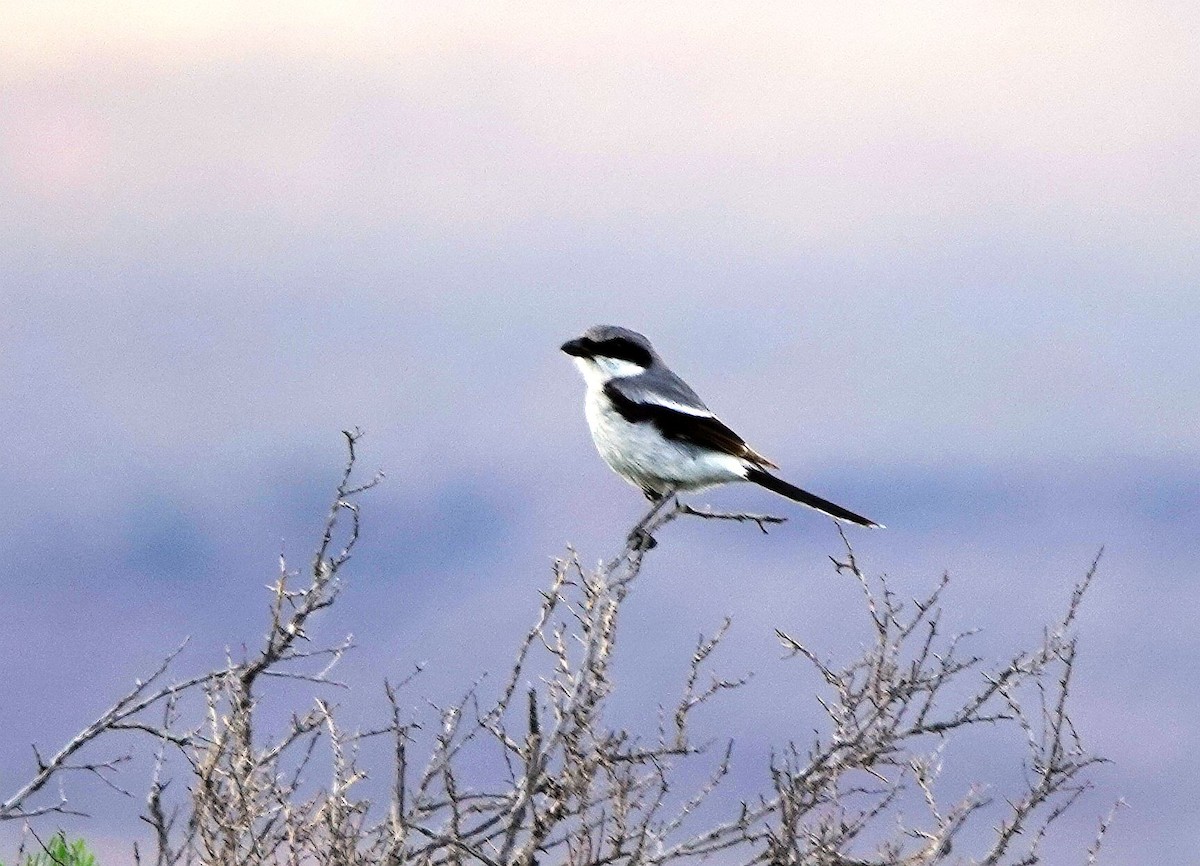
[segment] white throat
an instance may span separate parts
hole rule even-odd
[[[632,376],[644,372],[646,368],[626,360],[599,356],[592,358],[573,357],[574,362],[581,373],[589,389],[595,389],[600,388],[611,379]]]

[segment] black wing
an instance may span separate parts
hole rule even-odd
[[[739,435],[709,412],[697,398],[696,412],[685,411],[660,403],[638,398],[644,395],[640,389],[621,386],[629,380],[615,379],[605,384],[603,391],[622,418],[631,423],[651,423],[668,439],[686,442],[746,459],[763,465],[774,466],[771,462],[751,448]]]

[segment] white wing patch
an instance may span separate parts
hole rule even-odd
[[[638,396],[642,401],[688,415],[704,418],[715,418],[714,414],[706,408],[688,405],[660,397],[652,392],[643,390],[639,392]]]

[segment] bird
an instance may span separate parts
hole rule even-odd
[[[625,327],[599,324],[561,345],[561,350],[573,359],[586,384],[585,414],[595,446],[610,468],[656,503],[679,492],[696,491],[727,483],[750,482],[838,520],[862,526],[882,528],[881,524],[795,486],[771,473],[779,467],[717,418],[691,387],[667,366],[646,337]]]

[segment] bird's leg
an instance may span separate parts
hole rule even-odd
[[[629,542],[636,548],[647,550],[652,549],[658,542],[647,532],[647,528],[661,511],[675,497],[676,489],[672,486],[662,493],[646,490],[646,495],[653,503],[649,511],[635,526],[629,534]]]

